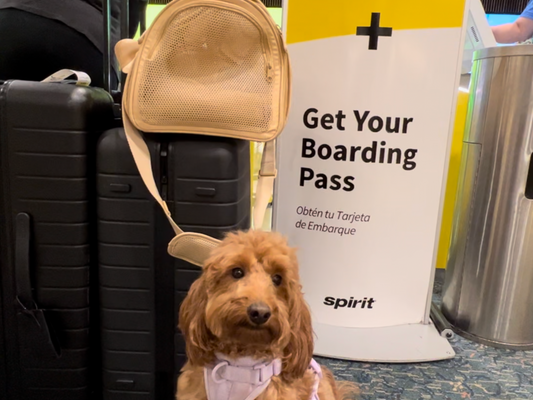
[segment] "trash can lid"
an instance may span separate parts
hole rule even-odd
[[[473,57],[473,61],[489,58],[503,57],[522,56],[533,56],[533,45],[513,45],[509,46],[501,46],[485,48],[480,50],[475,51]]]

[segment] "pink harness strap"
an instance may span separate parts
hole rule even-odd
[[[204,368],[204,376],[205,384],[208,400],[255,400],[269,385],[273,376],[278,376],[281,372],[281,360],[277,359],[269,362],[255,360],[249,357],[245,357],[233,360],[217,353],[217,363]],[[318,389],[322,373],[320,365],[313,359],[309,367],[313,372],[315,376],[315,380],[310,400],[319,400],[318,393]]]
[[[312,358],[309,368],[310,369],[314,372],[315,377],[315,381],[313,386],[313,390],[311,395],[310,400],[319,400],[318,391],[318,389],[320,381],[323,377],[322,371],[320,365],[313,359]]]

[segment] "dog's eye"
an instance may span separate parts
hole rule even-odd
[[[282,282],[282,278],[281,275],[277,274],[272,276],[272,282],[273,282],[275,286],[280,286]]]
[[[232,270],[232,274],[233,278],[238,279],[240,279],[244,277],[244,272],[242,268],[235,268]]]

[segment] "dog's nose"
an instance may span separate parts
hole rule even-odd
[[[266,304],[262,303],[256,303],[249,306],[247,310],[248,316],[251,321],[252,322],[257,325],[261,325],[267,322],[271,315],[271,310]]]

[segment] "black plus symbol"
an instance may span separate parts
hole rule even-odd
[[[357,27],[356,35],[362,35],[369,36],[369,50],[377,50],[378,46],[378,40],[380,36],[385,36],[392,37],[392,28],[389,27],[385,28],[379,26],[380,22],[380,13],[372,13],[371,19],[371,23],[370,27]]]

